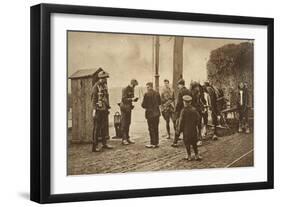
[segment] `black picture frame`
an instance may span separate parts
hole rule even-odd
[[[111,8],[48,4],[40,4],[31,7],[31,34],[30,38],[31,46],[31,56],[30,58],[31,66],[31,146],[30,159],[31,163],[30,186],[30,199],[35,202],[46,203],[80,201],[127,198],[153,196],[159,196],[187,194],[249,190],[264,189],[272,189],[274,186],[274,142],[273,138],[274,130],[274,87],[273,77],[274,73],[274,19],[268,18],[253,17],[187,13],[175,12]],[[91,15],[156,19],[187,21],[217,23],[225,23],[255,25],[262,25],[267,26],[267,39],[268,43],[267,54],[268,63],[267,68],[268,81],[267,88],[268,95],[267,100],[267,111],[268,115],[267,124],[268,129],[267,134],[267,182],[255,182],[231,184],[177,187],[145,189],[114,191],[98,192],[91,192],[68,194],[51,194],[50,177],[51,164],[50,155],[51,145],[50,141],[51,119],[50,109],[51,105],[51,93],[50,46],[50,36],[51,28],[50,15],[53,13],[61,13]]]

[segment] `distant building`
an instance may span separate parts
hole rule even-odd
[[[98,80],[98,73],[103,69],[99,68],[97,69],[85,69],[77,71],[68,78],[71,80],[71,90],[72,124],[72,129],[71,136],[68,136],[71,143],[87,143],[92,142],[92,138],[93,120],[92,113],[93,107],[91,99],[92,89],[94,85]]]

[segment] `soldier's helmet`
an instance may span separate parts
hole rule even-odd
[[[100,71],[98,74],[98,78],[109,78],[109,74],[108,73],[104,71]]]
[[[187,102],[192,101],[192,97],[188,95],[184,95],[183,97],[183,101]]]

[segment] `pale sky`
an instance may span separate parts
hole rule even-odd
[[[123,87],[127,85],[132,78],[138,79],[140,86],[144,86],[147,81],[153,81],[154,74],[152,52],[153,39],[151,35],[139,35],[117,34],[106,33],[84,32],[68,32],[68,76],[72,75],[76,71],[82,69],[96,68],[101,67],[110,74],[110,78],[108,82],[109,87]],[[224,45],[231,43],[238,44],[248,40],[203,38],[184,37],[183,71],[183,75],[188,85],[190,80],[205,81],[207,76],[206,65],[211,51]],[[160,64],[159,68],[160,80],[160,85],[162,85],[164,79],[169,79],[172,83],[173,59],[173,50],[174,38],[171,36],[160,36]]]

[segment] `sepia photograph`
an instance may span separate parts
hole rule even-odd
[[[95,32],[67,30],[67,168],[67,175],[75,175],[164,171],[192,170],[220,168],[254,167],[254,47],[255,41],[251,39],[163,35]]]

